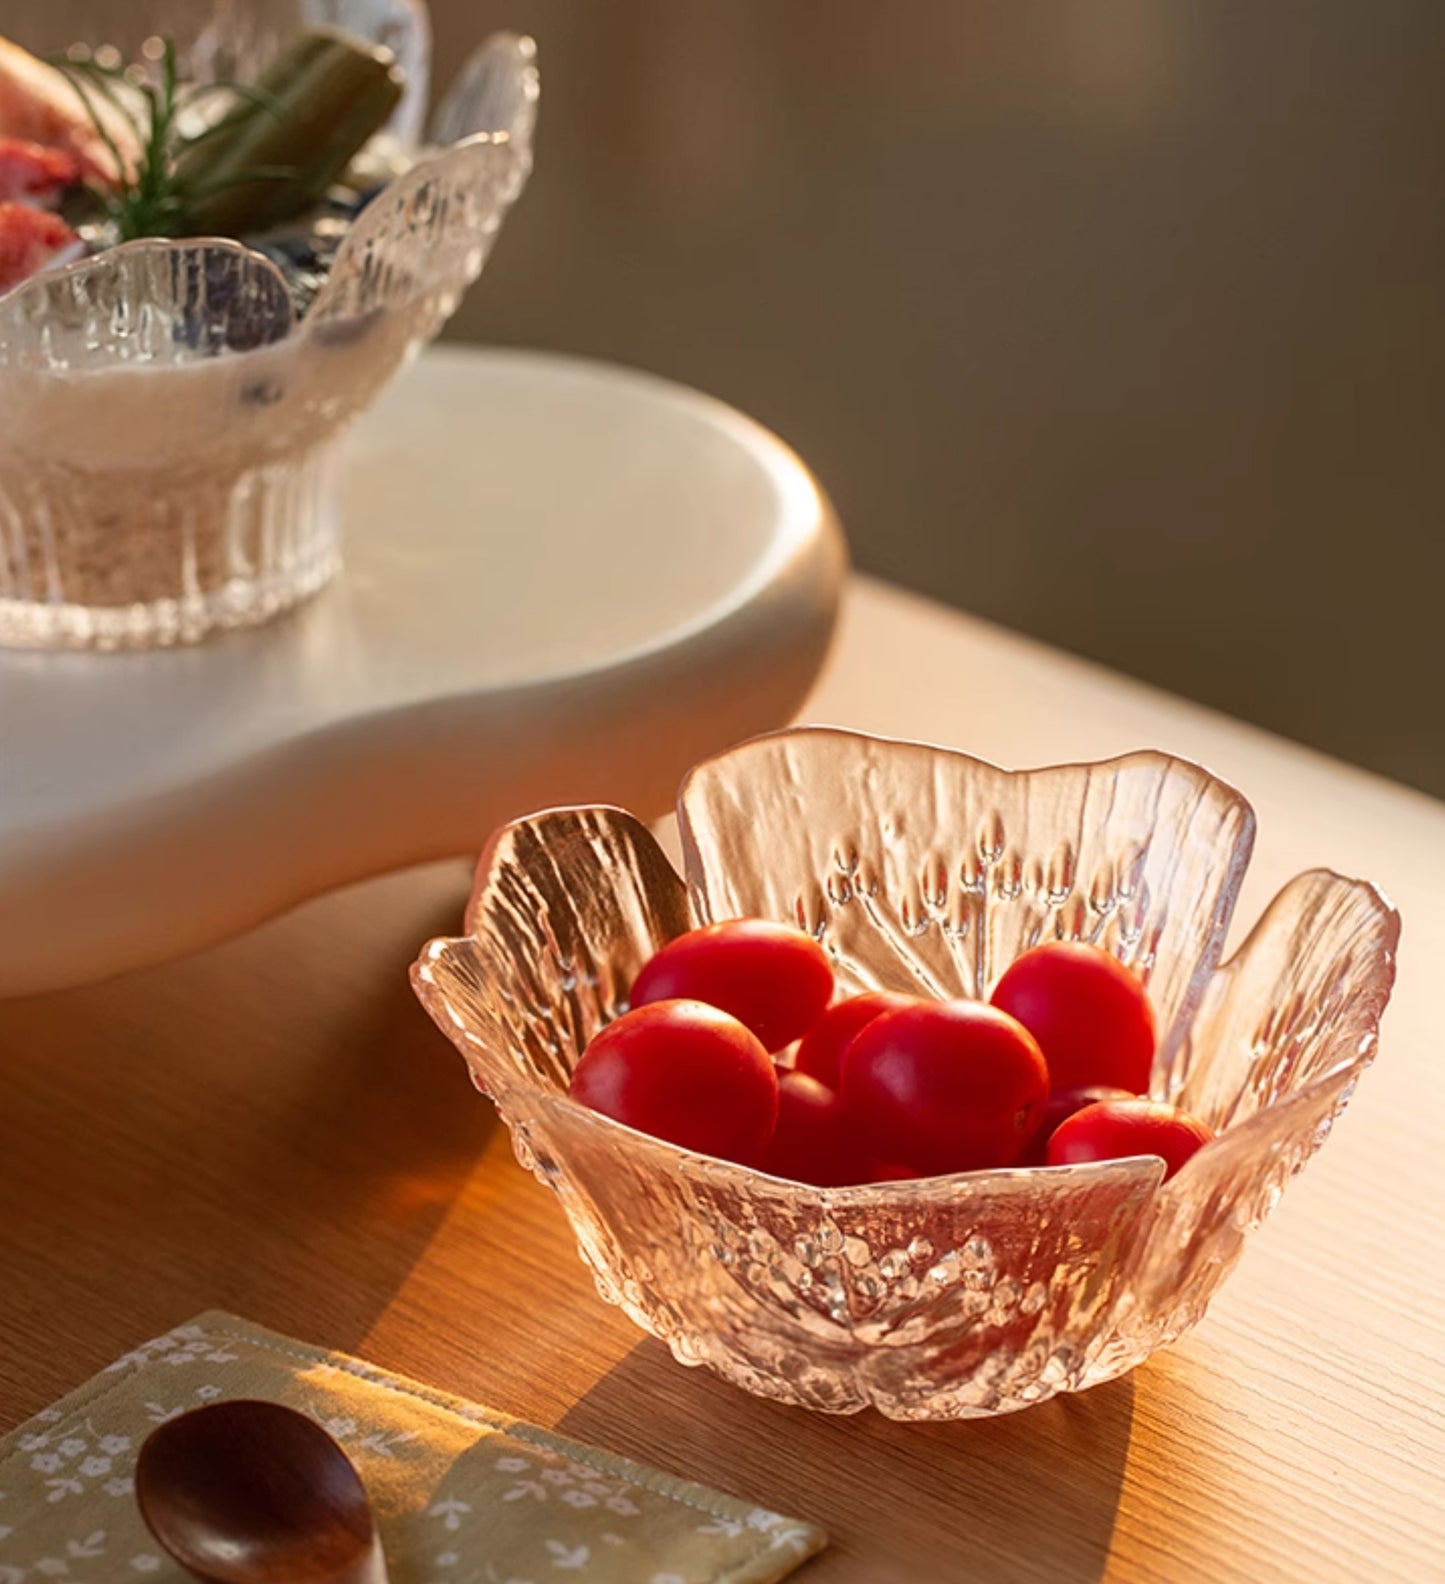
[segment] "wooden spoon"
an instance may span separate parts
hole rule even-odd
[[[208,1584],[387,1584],[386,1568],[367,1495],[355,1467],[341,1447],[311,1419],[289,1408],[260,1400],[230,1400],[195,1409],[160,1425],[141,1446],[134,1483],[140,1512],[159,1544],[185,1569]]]

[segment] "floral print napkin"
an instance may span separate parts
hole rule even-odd
[[[155,1544],[135,1507],[131,1477],[138,1448],[153,1426],[191,1407],[224,1398],[265,1398],[300,1409],[318,1420],[352,1455],[370,1494],[394,1584],[771,1584],[826,1544],[822,1530],[418,1385],[348,1356],[317,1350],[215,1311],[141,1346],[0,1441],[0,1584],[185,1584],[187,1576]]]

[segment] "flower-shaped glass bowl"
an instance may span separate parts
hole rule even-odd
[[[388,132],[406,170],[373,195],[345,234],[320,292],[299,317],[279,267],[263,254],[235,241],[142,239],[36,276],[0,298],[0,644],[111,648],[194,641],[215,630],[263,621],[320,588],[338,567],[338,531],[330,492],[335,440],[401,366],[435,334],[481,269],[505,214],[528,178],[538,88],[532,41],[499,34],[480,47],[420,138],[427,83],[426,11],[416,0],[261,0],[243,7],[159,0],[30,0],[14,30],[17,41],[41,52],[77,39],[113,43],[129,57],[151,33],[176,41],[184,78],[249,77],[299,25],[330,24],[391,47],[407,71],[407,89]]]
[[[937,1420],[998,1413],[1119,1376],[1195,1323],[1291,1176],[1320,1145],[1375,1050],[1378,1022],[1391,988],[1399,919],[1372,885],[1313,870],[1287,884],[1229,963],[1218,961],[1255,828],[1246,800],[1198,767],[1158,752],[1013,774],[952,751],[824,729],[797,729],[748,742],[693,770],[679,799],[686,883],[635,818],[608,807],[553,810],[502,828],[484,854],[463,938],[431,942],[412,971],[416,991],[508,1123],[518,1157],[558,1194],[601,1292],[689,1364],[706,1364],[751,1392],[815,1409]],[[1012,1169],[832,1190],[801,1186],[652,1140],[567,1099],[567,1076],[593,1032],[624,1009],[631,979],[657,946],[700,921],[748,915],[785,920],[817,935],[831,954],[842,990],[897,989],[941,997],[984,997],[1016,955],[1044,938],[1097,941],[1146,976],[1161,1035],[1150,1091],[1201,1116],[1220,1133],[1169,1182],[1153,1157],[1066,1168]]]

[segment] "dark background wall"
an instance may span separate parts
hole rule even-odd
[[[643,366],[718,393],[781,432],[815,468],[837,501],[860,566],[1437,792],[1445,794],[1445,450],[1439,438],[1445,381],[1445,5],[1439,0],[900,0],[433,0],[440,85],[484,31],[512,25],[538,38],[544,87],[536,174],[483,279],[453,324],[452,336],[566,349]]]

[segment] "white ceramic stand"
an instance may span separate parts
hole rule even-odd
[[[724,405],[648,376],[540,354],[436,350],[425,356],[346,440],[342,494],[346,572],[313,602],[270,626],[187,649],[127,654],[0,652],[0,995],[52,988],[162,960],[220,939],[320,891],[385,869],[477,850],[495,822],[528,809],[568,801],[614,801],[649,816],[664,812],[687,765],[734,740],[785,723],[805,696],[826,652],[845,566],[841,539],[827,502],[800,461],[771,435]]]

